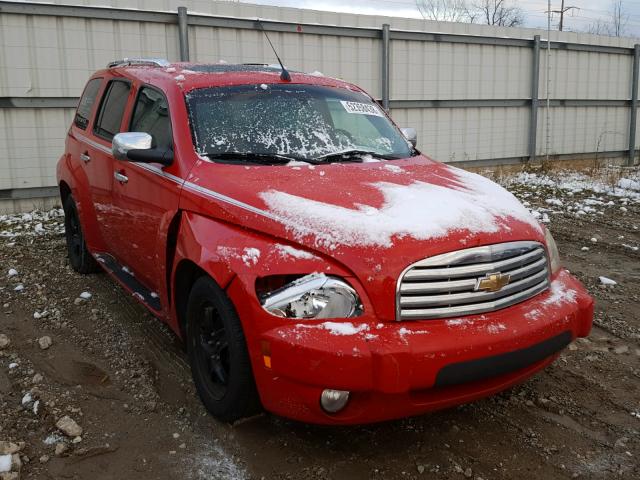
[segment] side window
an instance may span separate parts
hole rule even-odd
[[[97,120],[94,126],[94,133],[99,136],[107,140],[111,140],[115,134],[120,132],[120,128],[130,89],[130,83],[116,80],[110,82],[102,99],[100,110],[97,116]]]
[[[74,120],[74,124],[79,128],[84,130],[87,128],[92,108],[95,101],[102,82],[102,78],[96,78],[89,81],[86,86],[79,102]]]
[[[166,150],[172,148],[172,133],[168,105],[166,98],[161,92],[153,88],[143,87],[138,96],[134,109],[129,131],[136,132],[145,132],[150,134],[154,140],[153,144],[155,148]]]

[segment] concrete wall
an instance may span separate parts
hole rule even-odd
[[[420,149],[438,160],[468,164],[511,163],[546,153],[547,138],[551,155],[591,154],[597,151],[621,156],[628,150],[632,69],[634,64],[633,40],[572,33],[552,32],[550,95],[553,102],[548,115],[541,101],[535,130],[531,124],[534,59],[534,35],[543,36],[539,61],[539,99],[546,98],[546,31],[436,22],[387,17],[356,15],[203,0],[87,0],[70,5],[61,1],[45,4],[0,1],[0,211],[19,207],[15,200],[53,194],[55,164],[64,147],[64,136],[73,116],[73,107],[89,75],[112,60],[127,57],[163,57],[173,61],[180,59],[176,7],[187,6],[189,14],[190,61],[271,63],[275,60],[261,33],[245,20],[270,19],[270,36],[289,68],[305,71],[318,71],[359,84],[377,98],[384,96],[382,24],[391,25],[389,95],[392,116],[400,126],[413,126],[418,130]],[[536,151],[528,149],[531,138]]]

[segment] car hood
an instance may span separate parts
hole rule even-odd
[[[377,314],[386,318],[394,317],[394,306],[389,297],[395,290],[398,277],[407,266],[423,258],[455,250],[508,241],[531,240],[544,242],[544,231],[538,222],[512,194],[484,177],[420,156],[403,160],[357,163],[337,163],[320,166],[294,162],[286,166],[243,166],[214,163],[204,160],[198,161],[187,179],[186,187],[195,190],[207,198],[210,213],[232,223],[295,243],[315,252],[332,257],[357,277],[372,298],[384,298],[384,305],[376,305]]]

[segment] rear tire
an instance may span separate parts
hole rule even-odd
[[[76,205],[71,194],[63,202],[65,233],[69,261],[73,269],[77,272],[83,274],[93,273],[100,270],[99,266],[87,248],[82,229]]]
[[[210,277],[202,276],[194,283],[188,299],[186,332],[187,348],[193,378],[198,394],[208,411],[214,416],[226,422],[231,422],[257,413],[260,409],[260,403],[252,371],[250,360],[242,327],[234,307],[222,289]]]

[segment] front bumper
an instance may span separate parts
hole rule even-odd
[[[565,270],[555,277],[549,290],[523,303],[491,313],[454,319],[383,323],[361,318],[351,323],[352,328],[336,328],[337,322],[294,322],[266,330],[249,342],[256,381],[264,407],[273,413],[311,423],[332,424],[368,423],[419,414],[468,402],[490,395],[523,381],[553,361],[560,350],[577,337],[589,335],[593,315],[593,301],[582,285]],[[319,397],[324,388],[351,391],[351,397],[345,409],[336,414],[327,414],[320,408]],[[266,367],[263,360],[264,347],[270,352],[270,368]]]

